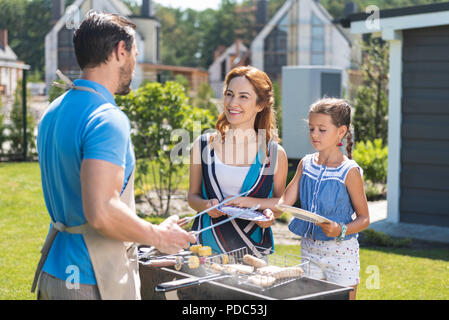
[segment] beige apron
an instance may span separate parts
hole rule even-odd
[[[132,243],[124,242],[104,237],[93,228],[87,225],[86,230],[83,234],[84,238],[92,263],[99,291],[102,299],[107,300],[140,300],[140,288],[139,267],[137,255],[137,246]],[[134,172],[120,199],[131,208],[135,214],[134,189]]]
[[[75,227],[67,227],[59,222],[52,222],[52,227],[41,251],[42,254],[37,268],[31,291],[34,293],[44,264],[56,236],[60,232],[67,232],[73,234],[82,234],[90,256],[101,298],[104,300],[140,300],[140,286],[139,267],[137,255],[137,247],[134,243],[125,242],[108,238],[100,234],[87,223],[83,225]],[[133,172],[123,193],[120,198],[135,214],[134,187],[134,172]],[[89,88],[83,87],[72,87],[72,89],[96,92]]]
[[[100,234],[87,223],[83,225],[75,227],[66,227],[61,223],[52,222],[52,228],[47,238],[41,251],[42,255],[38,265],[33,283],[31,292],[35,292],[36,286],[47,257],[57,233],[62,232],[67,232],[73,234],[82,234],[89,253],[91,262],[93,267],[100,295],[103,300],[140,300],[140,289],[139,266],[137,256],[137,247],[134,243],[124,242],[108,238]],[[120,199],[126,204],[135,212],[134,191],[134,173],[133,173]]]

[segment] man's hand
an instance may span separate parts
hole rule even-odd
[[[155,230],[158,235],[158,241],[154,245],[158,250],[164,253],[170,254],[174,254],[178,252],[184,248],[188,247],[189,243],[196,243],[196,237],[192,234],[187,232],[181,228],[178,224],[179,217],[175,215],[171,216],[163,222],[158,226],[154,226]]]

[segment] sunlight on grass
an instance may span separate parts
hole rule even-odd
[[[1,231],[0,236],[0,299],[33,299],[36,297],[30,291],[36,265],[40,256],[40,251],[48,231],[50,220],[46,210],[42,193],[39,168],[37,163],[22,163],[20,164],[0,164],[0,181],[4,182],[0,186],[0,227]]]
[[[0,164],[0,221],[0,287],[0,299],[7,300],[22,300],[35,299],[35,295],[30,293],[31,284],[42,246],[49,227],[50,220],[45,207],[41,187],[39,167],[37,163],[14,163],[10,164]],[[357,299],[434,299],[449,300],[449,249],[422,250],[387,248],[361,248],[361,261],[360,282]],[[288,253],[300,255],[300,246],[276,245],[276,253],[280,255]],[[379,271],[379,288],[371,288],[370,284],[374,273],[369,273],[371,265]],[[163,220],[158,217],[147,217],[153,223],[159,223]]]

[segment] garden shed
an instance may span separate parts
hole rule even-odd
[[[428,5],[400,8],[380,11],[376,22],[376,12],[352,14],[342,20],[342,25],[347,28],[354,34],[374,34],[389,42],[390,50],[389,111],[388,143],[389,150],[387,186],[388,214],[387,221],[395,223],[405,223],[449,227],[449,53],[449,2]]]

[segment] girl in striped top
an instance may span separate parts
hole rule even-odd
[[[289,228],[292,232],[302,237],[301,244],[301,256],[308,258],[310,262],[310,277],[327,280],[345,286],[353,286],[354,290],[350,294],[350,299],[355,299],[357,285],[359,281],[359,247],[356,234],[369,226],[369,212],[362,177],[363,171],[352,158],[352,135],[350,130],[351,108],[345,100],[326,98],[315,102],[311,107],[309,115],[310,140],[317,153],[306,155],[300,162],[297,168],[296,174],[281,198],[280,204],[293,205],[299,197],[301,208],[318,214],[332,220],[332,223],[315,224],[294,218],[290,223]],[[345,137],[347,141],[347,157],[339,150]]]

